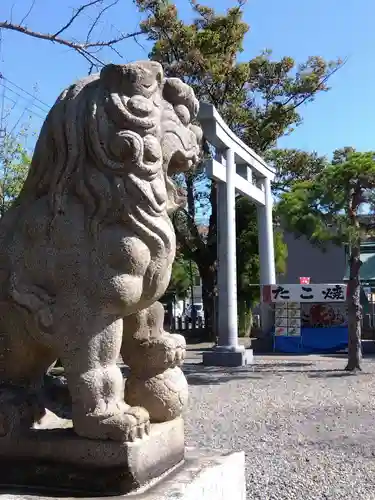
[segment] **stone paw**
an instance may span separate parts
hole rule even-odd
[[[125,387],[125,399],[130,404],[136,405],[140,403],[146,407],[150,415],[151,422],[163,422],[168,421],[180,416],[187,404],[188,398],[188,387],[186,379],[183,373],[179,367],[168,368],[165,372],[149,378],[140,378],[131,374],[127,379]]]
[[[150,431],[150,421],[148,412],[143,407],[129,407],[123,412],[114,414],[100,415],[89,414],[80,422],[74,422],[74,430],[78,435],[92,439],[120,441],[121,442],[131,442],[137,439],[141,439],[148,435]]]
[[[150,338],[146,344],[147,348],[147,360],[143,365],[142,371],[148,368],[154,367],[159,371],[164,371],[169,368],[180,367],[183,363],[185,358],[186,348],[186,344],[185,339],[182,335],[165,333],[164,335],[154,338]]]
[[[184,361],[186,353],[186,343],[185,339],[182,335],[176,334],[168,334],[164,336],[159,340],[165,340],[167,349],[166,350],[166,364],[168,367],[181,366]]]
[[[186,348],[185,338],[181,335],[175,334],[164,333],[156,337],[151,337],[137,344],[132,345],[127,352],[123,351],[122,356],[124,363],[128,364],[132,372],[137,375],[143,377],[153,376],[170,368],[179,367],[183,364],[185,358]]]

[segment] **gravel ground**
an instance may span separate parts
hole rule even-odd
[[[344,358],[310,356],[298,357],[263,356],[257,357],[254,365],[235,369],[211,368],[200,366],[201,352],[190,348],[185,368],[190,385],[190,402],[186,417],[187,445],[221,449],[243,450],[246,454],[248,500],[305,500],[342,499],[375,500],[375,432],[374,427],[375,405],[375,359],[366,359],[363,363],[363,372],[358,375],[350,375],[342,371],[345,365]]]
[[[375,430],[373,425],[375,413],[375,358],[363,360],[363,371],[357,375],[344,373],[345,357],[302,356],[256,356],[254,365],[238,368],[210,368],[201,366],[202,350],[201,346],[189,346],[184,370],[190,384],[190,401],[186,416],[186,438],[188,446],[225,450],[244,451],[246,455],[246,469],[248,500],[341,500],[375,500]]]

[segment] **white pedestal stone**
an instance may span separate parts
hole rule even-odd
[[[208,366],[236,367],[251,364],[253,363],[253,349],[245,349],[245,347],[240,345],[234,346],[220,346],[220,345],[213,348],[209,351],[203,352],[203,365]]]
[[[174,469],[158,481],[142,489],[128,494],[112,498],[140,500],[246,500],[245,461],[245,456],[243,452],[231,453],[223,453],[211,451],[194,449],[187,449],[185,462]],[[31,496],[30,492],[22,494],[21,492],[0,492],[0,500],[52,500],[53,497],[39,496],[35,495]]]

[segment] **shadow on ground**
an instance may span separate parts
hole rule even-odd
[[[216,385],[237,380],[253,380],[262,379],[275,376],[281,377],[287,375],[306,375],[311,379],[340,378],[357,376],[367,376],[372,374],[364,371],[354,373],[345,371],[344,368],[316,368],[314,363],[293,362],[284,364],[277,363],[257,364],[234,368],[222,367],[210,367],[195,363],[185,363],[183,370],[190,386],[209,385]]]
[[[212,349],[212,347],[199,347],[191,348],[189,346],[187,352],[203,353],[204,352],[211,351]]]
[[[190,386],[209,385],[215,385],[228,382],[235,380],[244,380],[261,379],[264,377],[260,374],[255,372],[251,369],[246,368],[244,371],[243,367],[236,368],[208,367],[202,364],[190,363],[184,363],[183,370],[188,382]]]
[[[279,377],[304,375],[312,379],[319,379],[340,378],[358,376],[368,376],[372,374],[366,371],[356,372],[348,372],[344,370],[346,356],[336,356],[343,359],[342,367],[326,368],[319,368],[319,363],[311,361],[294,361],[290,358],[282,361],[274,361],[265,359],[266,362],[255,362],[254,364],[240,367],[211,367],[203,365],[201,362],[194,362],[194,355],[186,360],[183,366],[183,370],[190,386],[202,386],[223,384],[238,380],[259,380],[272,377]],[[64,378],[60,376],[51,377],[50,381],[46,380],[46,390],[48,399],[58,401],[65,407],[69,402],[69,395]],[[129,368],[123,365],[119,367],[125,379],[129,374]],[[196,351],[208,350],[206,348],[195,348]]]
[[[370,373],[363,371],[358,371],[354,372],[346,371],[343,369],[341,370],[317,370],[314,372],[308,373],[308,377],[311,378],[333,378],[354,377],[371,375]]]

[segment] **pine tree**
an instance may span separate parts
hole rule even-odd
[[[242,140],[259,154],[263,155],[276,144],[277,139],[290,132],[302,121],[299,111],[302,104],[312,101],[321,92],[328,91],[327,80],[342,65],[341,61],[328,62],[318,56],[309,57],[304,63],[298,64],[290,57],[284,57],[279,60],[272,59],[272,50],[267,50],[254,57],[244,58],[243,44],[250,27],[243,21],[244,2],[240,2],[222,15],[213,9],[191,0],[192,13],[194,18],[192,22],[184,22],[179,16],[177,6],[167,0],[134,0],[144,17],[141,27],[143,32],[153,44],[149,57],[162,63],[166,75],[180,78],[193,87],[199,100],[213,104],[230,127]],[[187,191],[188,209],[184,214],[177,214],[175,224],[178,238],[185,256],[195,261],[201,276],[206,325],[210,328],[214,323],[217,257],[216,242],[217,221],[216,204],[216,184],[207,179],[199,168],[195,173],[186,175],[184,180]],[[208,235],[203,238],[198,231],[199,217],[205,209],[210,214]]]

